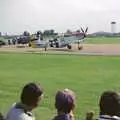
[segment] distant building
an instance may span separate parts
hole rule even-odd
[[[111,33],[116,33],[116,23],[117,22],[113,21],[111,23]]]

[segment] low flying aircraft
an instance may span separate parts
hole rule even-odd
[[[86,34],[88,30],[88,26],[84,31],[82,27],[81,30],[81,32],[79,31],[72,32],[66,33],[63,35],[59,36],[53,40],[49,40],[50,44],[49,42],[50,47],[60,48],[67,47],[68,49],[72,49],[72,44],[77,43],[78,45],[78,50],[81,50],[83,48],[82,43],[83,42],[85,37],[86,37]]]

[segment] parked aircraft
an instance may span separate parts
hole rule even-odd
[[[46,51],[48,47],[60,48],[67,47],[68,49],[72,49],[72,44],[77,43],[78,45],[78,50],[81,50],[83,48],[82,43],[83,42],[85,37],[86,37],[86,34],[88,30],[88,26],[84,32],[83,28],[81,28],[81,32],[79,31],[67,33],[65,33],[62,35],[56,36],[56,38],[52,38],[54,39],[47,41],[49,40],[43,40],[43,39],[39,32],[36,34],[36,38],[32,39],[30,42],[30,46],[34,48],[45,48],[45,52]]]
[[[44,48],[45,50],[46,51],[49,46],[49,42],[44,40],[37,39],[33,39],[30,41],[30,45],[28,46],[31,46],[33,48]]]
[[[25,44],[29,43],[30,39],[28,36],[19,36],[21,37],[17,38],[17,44]]]
[[[6,43],[4,41],[0,40],[0,47],[4,45],[6,45]]]
[[[44,48],[45,50],[46,51],[49,46],[49,41],[45,40],[43,40],[43,38],[38,32],[36,36],[36,37],[30,40],[29,45],[30,46],[33,48]]]
[[[50,42],[50,47],[60,48],[65,47],[69,48],[67,49],[72,49],[72,45],[73,43],[77,43],[78,45],[78,50],[81,50],[83,48],[82,43],[83,42],[85,37],[86,37],[86,34],[88,30],[88,26],[84,32],[83,28],[81,28],[81,32],[79,31],[66,33],[63,35],[57,37],[56,39],[48,41]]]

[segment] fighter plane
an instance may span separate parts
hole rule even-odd
[[[45,40],[43,40],[43,39],[39,32],[38,31],[35,37],[36,38],[31,39],[29,45],[30,46],[33,48],[44,48],[45,50],[46,51],[49,45],[49,41]]]
[[[43,39],[39,32],[37,32],[36,37],[37,38],[32,39],[30,45],[31,47],[36,48],[45,48],[45,52],[46,51],[48,47],[59,48],[67,47],[68,49],[72,49],[72,45],[73,43],[77,43],[78,45],[78,50],[81,50],[83,47],[81,43],[83,42],[85,37],[86,37],[86,34],[88,30],[88,26],[84,32],[83,28],[81,28],[81,32],[79,31],[77,31],[69,33],[64,33],[63,35],[59,35],[55,37],[57,38],[52,38],[54,39],[47,41],[49,40],[43,40]]]
[[[50,44],[49,42],[50,47],[60,48],[67,47],[68,49],[72,49],[72,44],[77,43],[78,45],[78,50],[81,50],[83,48],[82,43],[83,42],[85,37],[86,37],[86,34],[88,30],[88,26],[84,31],[82,27],[81,30],[81,32],[79,31],[72,32],[66,33],[63,35],[59,36],[53,40],[49,40]]]

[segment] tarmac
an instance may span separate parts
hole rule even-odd
[[[44,48],[33,48],[21,45],[17,46],[12,45],[10,46],[4,46],[0,47],[0,52],[4,53],[3,52],[9,53],[11,52],[14,53],[12,52],[17,53],[33,53],[48,54],[61,54],[76,55],[113,55],[111,56],[116,55],[120,55],[120,44],[82,44],[83,48],[84,49],[78,50],[77,51],[77,46],[78,45],[74,44],[73,43],[72,48],[73,49],[69,50],[66,48],[47,48],[47,51],[44,50]]]

